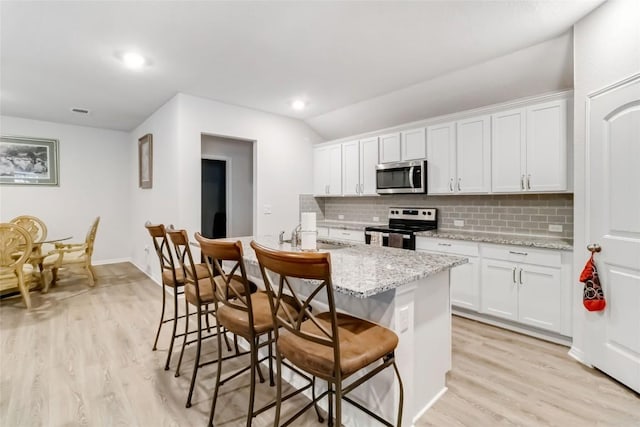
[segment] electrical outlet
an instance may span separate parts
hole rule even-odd
[[[378,216],[374,216],[373,218],[373,222],[379,222],[379,218]]]
[[[269,215],[272,214],[272,206],[268,204],[265,204],[263,208],[263,212],[265,215]]]
[[[454,220],[454,226],[459,227],[463,227],[464,225],[464,220]]]
[[[549,224],[548,229],[549,231],[554,232],[562,232],[563,230],[563,226],[561,225],[553,224]]]
[[[144,252],[149,253],[150,248],[149,247],[148,245],[145,245],[144,250]]]
[[[338,219],[341,220],[345,219],[344,218],[344,215],[340,214],[339,216],[338,214]]]

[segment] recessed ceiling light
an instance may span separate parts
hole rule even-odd
[[[299,110],[298,111],[302,110],[306,107],[306,103],[304,101],[300,100],[295,100],[291,103],[291,107],[295,110]]]
[[[125,66],[130,69],[139,70],[145,65],[146,61],[144,57],[137,53],[133,52],[127,52],[122,55],[122,60]]]

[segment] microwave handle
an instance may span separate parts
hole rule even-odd
[[[411,188],[415,188],[414,183],[414,166],[411,166],[409,169],[409,183]]]

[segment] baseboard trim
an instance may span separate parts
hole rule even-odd
[[[567,354],[575,360],[582,364],[591,368],[593,368],[593,365],[592,365],[586,361],[586,356],[584,352],[583,351],[572,346]]]
[[[414,427],[418,421],[447,391],[448,389],[449,388],[445,386],[428,402],[426,406],[425,406],[413,417],[411,426]]]
[[[547,341],[566,346],[567,347],[571,347],[572,343],[572,338],[549,331],[539,330],[527,327],[526,325],[515,324],[507,321],[495,318],[479,313],[471,312],[457,308],[452,308],[452,314],[462,317],[499,327]]]
[[[129,262],[133,265],[150,279],[157,285],[161,287],[162,287],[162,283],[152,276],[144,269],[139,265],[132,260],[129,260]]]
[[[104,265],[109,264],[122,263],[126,262],[133,263],[131,259],[132,258],[119,258],[115,259],[111,259],[96,261],[92,261],[92,265]]]

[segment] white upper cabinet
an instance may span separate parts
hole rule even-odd
[[[527,142],[526,154],[527,174],[526,181],[528,191],[562,191],[567,189],[567,132],[566,125],[567,103],[565,99],[532,106],[527,108],[527,120],[526,124]]]
[[[314,194],[318,196],[341,195],[342,191],[342,148],[340,144],[314,148]]]
[[[378,138],[374,137],[360,140],[360,195],[376,195],[376,166],[379,162],[379,151]]]
[[[490,116],[483,116],[459,121],[457,122],[456,143],[456,173],[457,179],[455,184],[457,193],[488,193],[491,189],[491,173],[490,169],[491,163]]]
[[[427,127],[427,178],[428,194],[449,194],[454,192],[455,167],[456,163],[455,158],[455,122]]]
[[[525,143],[525,109],[516,109],[498,113],[492,116],[492,191],[497,192],[518,192],[524,190],[524,179],[521,172],[525,166],[526,160],[524,147]]]
[[[490,116],[481,116],[454,122],[427,127],[428,194],[437,194],[489,193],[490,189],[490,167],[491,163],[490,154]]]
[[[375,168],[378,163],[378,138],[374,137],[357,141],[353,141],[342,143],[342,195],[347,196],[372,195],[376,195],[376,172]]]
[[[425,128],[419,128],[401,132],[401,160],[411,160],[422,159],[426,157]]]
[[[401,160],[400,133],[393,133],[391,134],[383,135],[379,137],[380,163],[396,162]]]
[[[523,108],[497,113],[492,116],[492,191],[497,192],[522,192],[565,191],[567,187],[567,129],[566,120],[567,100],[556,100]]]
[[[342,143],[342,194],[346,196],[358,195],[360,191],[360,165],[359,144],[358,140],[349,142]]]

